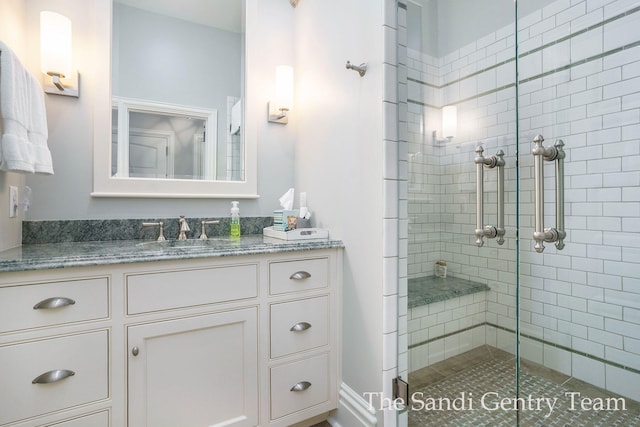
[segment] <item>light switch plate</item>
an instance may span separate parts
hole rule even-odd
[[[15,186],[9,186],[9,218],[15,218],[17,215],[19,201],[18,192],[18,188]]]

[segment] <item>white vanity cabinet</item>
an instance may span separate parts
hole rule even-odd
[[[0,426],[24,427],[51,426],[129,427],[272,426],[310,425],[338,406],[339,375],[341,248],[324,248],[311,250],[180,259],[8,273],[0,274],[0,388]],[[31,384],[34,379],[43,373],[47,384]],[[33,308],[39,304],[50,308]]]
[[[245,427],[258,425],[259,413],[258,384],[258,287],[259,262],[241,262],[235,265],[225,261],[208,266],[196,265],[188,270],[182,266],[175,271],[163,263],[163,271],[126,275],[127,312],[145,318],[150,313],[161,313],[151,321],[136,322],[127,326],[128,372],[128,426],[174,427],[179,426],[208,426],[219,425]],[[199,307],[208,309],[206,313],[189,311]]]
[[[0,375],[2,385],[0,389],[0,425],[53,425],[37,419],[42,416],[66,411],[70,414],[80,413],[85,408],[98,407],[109,398],[109,341],[110,289],[108,276],[87,277],[81,274],[58,275],[57,280],[39,280],[49,276],[37,273],[2,276],[0,283]],[[109,427],[109,413],[103,411],[101,415],[93,415],[60,422],[54,425],[83,425],[99,427]]]

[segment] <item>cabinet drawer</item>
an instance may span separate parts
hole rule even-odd
[[[106,277],[85,279],[0,288],[0,333],[38,327],[64,324],[96,319],[107,318],[109,314],[108,304],[109,300],[108,281]]]
[[[328,354],[323,354],[318,356],[271,368],[271,382],[270,386],[271,406],[271,420],[273,420],[330,400],[329,391],[330,380],[328,374]]]
[[[272,295],[328,287],[328,270],[329,262],[327,258],[315,259],[279,262],[272,262],[269,266],[269,274],[270,292]]]
[[[51,424],[47,426],[54,427],[109,427],[109,415],[108,411],[101,412],[66,421],[59,423]]]
[[[283,303],[273,304],[270,309],[271,357],[274,358],[326,345],[328,344],[328,296],[319,297]]]
[[[257,264],[230,266],[189,270],[128,275],[127,280],[127,313],[133,314],[222,302],[256,297],[258,293]]]
[[[103,331],[80,334],[0,347],[0,376],[2,383],[0,390],[0,425],[51,412],[107,398],[108,394],[108,331]],[[51,373],[52,377],[42,379],[43,383],[32,383],[44,373]],[[56,373],[60,374],[64,371],[70,371],[74,374],[65,378],[62,374],[55,378]]]

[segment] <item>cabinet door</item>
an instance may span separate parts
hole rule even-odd
[[[128,406],[129,426],[176,427],[195,427],[219,425],[230,426],[258,426],[257,321],[257,308],[248,308],[239,310],[133,326],[128,328]]]

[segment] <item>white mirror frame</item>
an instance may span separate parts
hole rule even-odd
[[[255,119],[258,115],[257,108],[247,95],[257,93],[248,75],[254,61],[250,46],[256,46],[257,10],[257,0],[246,0],[245,37],[245,59],[244,138],[245,149],[244,168],[244,181],[211,181],[115,177],[111,176],[112,145],[111,140],[112,131],[111,124],[112,92],[111,88],[112,10],[112,0],[98,0],[96,4],[96,61],[94,87],[95,98],[94,111],[93,169],[94,173],[92,197],[175,198],[258,198],[257,187],[257,128]]]

